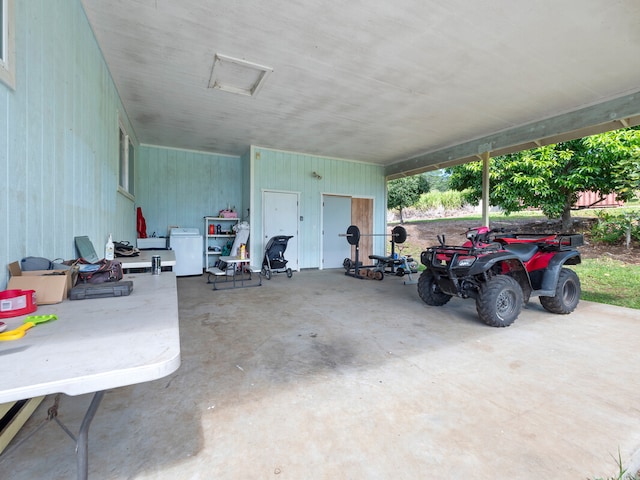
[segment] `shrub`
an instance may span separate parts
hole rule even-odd
[[[439,209],[450,210],[455,210],[463,207],[464,203],[461,192],[450,190],[442,192],[436,190],[434,191],[430,191],[421,195],[416,207],[421,210],[435,210]]]
[[[614,213],[603,210],[596,212],[597,221],[593,226],[591,230],[592,240],[597,243],[616,244],[627,243],[627,234],[636,241],[640,242],[640,213],[636,212]]]

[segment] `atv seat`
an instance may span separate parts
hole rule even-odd
[[[516,255],[522,262],[526,262],[530,260],[538,250],[538,246],[533,243],[524,243],[520,244],[509,244],[504,246],[503,248],[508,251]]]

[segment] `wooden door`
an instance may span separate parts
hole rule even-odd
[[[373,199],[361,198],[352,198],[351,207],[351,224],[358,226],[361,234],[373,234]],[[370,236],[361,236],[359,246],[359,258],[363,265],[368,265],[372,263],[369,259],[369,255],[373,254],[373,238]],[[355,246],[352,246],[351,258],[355,260]]]

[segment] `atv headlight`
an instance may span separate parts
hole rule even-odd
[[[470,267],[476,261],[476,257],[474,256],[469,256],[467,257],[463,257],[458,259],[456,266],[459,267]]]

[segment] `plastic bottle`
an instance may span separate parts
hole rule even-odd
[[[109,237],[105,247],[105,259],[108,260],[113,260],[114,258],[114,244],[112,240],[112,236],[113,235],[109,234]]]

